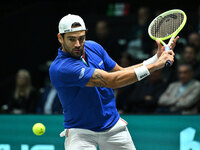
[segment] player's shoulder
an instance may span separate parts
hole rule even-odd
[[[97,54],[100,55],[102,55],[105,50],[104,49],[100,44],[96,42],[91,40],[87,40],[85,43],[85,47],[86,49],[90,49],[90,51],[92,51]]]
[[[76,60],[72,58],[68,57],[69,58],[56,57],[56,58],[52,63],[50,66],[49,71],[51,73],[55,73],[55,72],[59,73],[65,70],[69,70],[73,68],[75,64]]]
[[[49,73],[53,72],[54,71],[55,71],[57,64],[57,60],[56,62],[57,56],[56,59],[52,61],[52,62],[49,68]]]
[[[85,46],[89,48],[102,49],[104,48],[100,45],[100,44],[96,42],[91,40],[87,40],[86,42],[85,40]]]
[[[92,40],[86,40],[85,43],[85,45],[91,46],[90,45],[92,46],[93,45],[101,45],[96,42]]]

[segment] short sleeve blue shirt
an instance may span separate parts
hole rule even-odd
[[[87,129],[95,131],[102,131],[111,128],[118,121],[119,117],[119,113],[117,112],[114,94],[112,89],[104,87],[87,87],[85,86],[91,77],[93,73],[96,68],[103,70],[108,71],[112,70],[115,66],[116,62],[112,60],[102,46],[97,43],[93,41],[86,41],[84,47],[88,66],[82,62],[82,60],[74,58],[64,52],[60,48],[58,51],[58,55],[51,65],[49,71],[51,81],[53,85],[56,89],[63,108],[64,120],[64,128],[80,128]]]

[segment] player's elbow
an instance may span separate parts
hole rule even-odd
[[[93,74],[89,81],[86,85],[88,87],[103,87],[112,88],[114,89],[119,87],[118,80],[118,79],[117,75],[112,74],[114,73],[110,73],[97,69],[96,69]]]

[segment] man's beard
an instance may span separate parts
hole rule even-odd
[[[68,47],[65,45],[64,44],[64,49],[66,52],[68,54],[75,58],[81,58],[79,57],[83,55],[83,48],[79,47],[81,48],[75,48],[70,51]]]

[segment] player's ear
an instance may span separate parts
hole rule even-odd
[[[57,34],[58,40],[62,45],[63,42],[63,38],[60,33]]]

